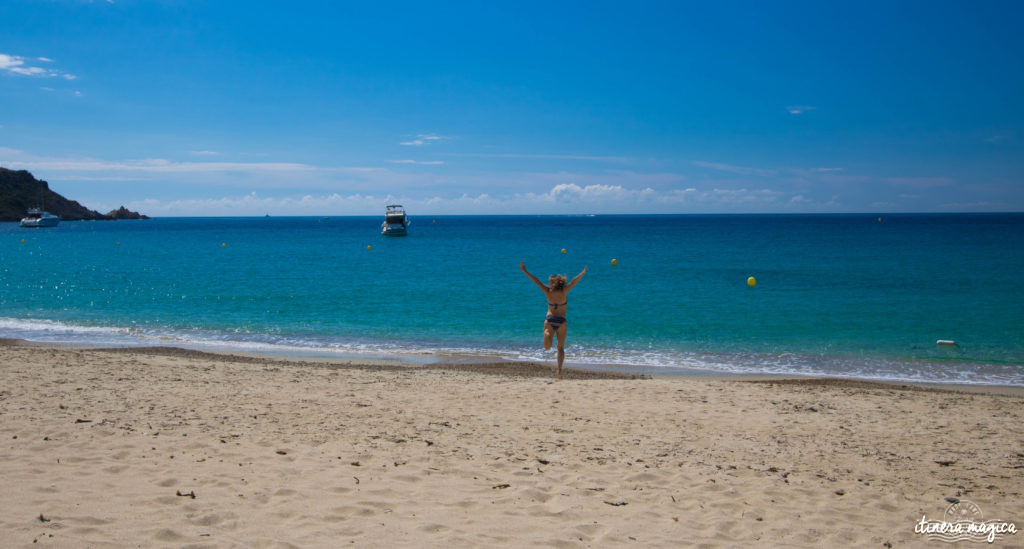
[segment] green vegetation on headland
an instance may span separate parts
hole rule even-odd
[[[128,210],[123,207],[105,214],[86,208],[76,201],[70,200],[51,190],[46,181],[36,179],[30,172],[23,170],[18,171],[0,168],[0,221],[18,221],[24,217],[29,208],[41,207],[46,211],[67,221],[78,220],[150,219],[148,217]]]

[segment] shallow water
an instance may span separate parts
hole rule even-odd
[[[170,345],[327,356],[466,353],[520,360],[552,360],[539,346],[545,306],[543,296],[518,269],[519,260],[542,279],[555,272],[573,277],[587,264],[590,271],[569,296],[569,362],[576,364],[629,364],[655,368],[679,367],[719,372],[820,374],[906,380],[1024,385],[1024,293],[1018,281],[1024,269],[1024,214],[896,215],[710,216],[415,216],[408,238],[380,237],[378,217],[285,218],[166,218],[147,221],[65,222],[53,229],[23,229],[12,223],[0,225],[0,336],[42,341],[111,345]],[[957,346],[936,346],[938,339],[956,339]],[[747,287],[747,276],[756,276],[756,287]]]

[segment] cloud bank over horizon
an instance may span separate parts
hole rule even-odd
[[[360,215],[377,215],[385,203],[400,202],[418,213],[434,215],[510,214],[779,213],[879,212],[918,211],[923,203],[932,211],[1013,211],[1012,201],[955,202],[958,181],[949,177],[902,177],[855,175],[842,168],[803,168],[738,166],[719,162],[689,161],[685,170],[656,172],[620,169],[590,171],[510,172],[483,175],[437,174],[442,165],[429,162],[386,162],[381,166],[319,166],[297,162],[196,161],[155,158],[127,160],[110,160],[81,157],[37,157],[15,149],[0,148],[0,167],[29,170],[50,183],[52,188],[95,209],[106,211],[124,205],[152,216]],[[131,196],[140,182],[152,190],[150,196]],[[976,192],[1002,197],[1002,186]],[[189,189],[202,189],[207,196],[189,196]],[[893,196],[891,201],[878,201],[879,196]],[[223,156],[204,153],[198,156]]]

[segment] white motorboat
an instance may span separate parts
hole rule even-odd
[[[51,214],[38,208],[32,208],[28,210],[26,217],[21,219],[20,224],[23,227],[37,228],[57,226],[60,221],[60,217]]]
[[[382,224],[382,235],[389,236],[406,236],[408,232],[409,220],[405,213],[403,206],[399,205],[387,205],[386,208],[385,220]]]

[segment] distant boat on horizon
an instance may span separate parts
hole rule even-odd
[[[57,226],[60,221],[60,217],[51,214],[39,208],[30,208],[27,212],[27,216],[20,220],[20,227],[34,228],[53,227]]]

